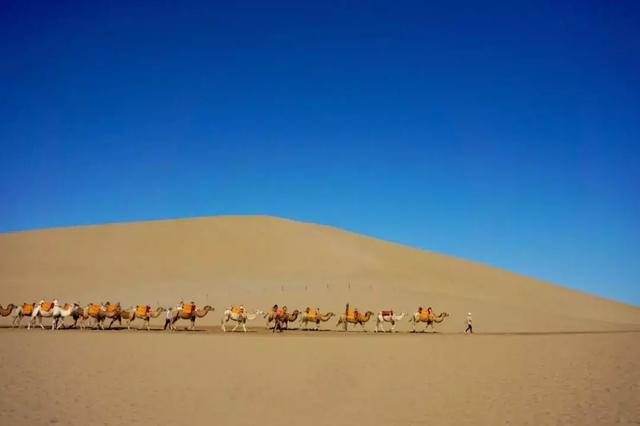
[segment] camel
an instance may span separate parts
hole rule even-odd
[[[284,329],[288,329],[288,323],[296,321],[300,312],[297,308],[293,313],[289,314],[287,311],[287,307],[283,306],[281,309],[273,310],[267,313],[264,313],[263,316],[268,319],[266,325],[267,329],[271,329],[270,324],[273,320],[274,324],[273,330],[279,329],[280,330]]]
[[[10,304],[4,309],[0,309],[0,315],[5,316],[9,315],[13,309],[16,309],[12,322],[12,327],[20,327],[23,318],[30,318],[35,306],[35,303],[23,303],[23,306],[17,306]]]
[[[257,318],[257,316],[263,314],[263,312],[259,310],[256,310],[255,313],[249,313],[245,311],[243,307],[232,307],[225,310],[221,322],[221,328],[223,332],[226,332],[225,324],[229,321],[233,321],[238,322],[231,331],[234,332],[242,324],[243,331],[247,333],[246,324],[246,320],[253,320]]]
[[[146,327],[147,331],[150,331],[150,318],[156,318],[162,314],[165,310],[165,308],[161,307],[156,308],[153,312],[148,305],[137,305],[135,309],[123,310],[121,314],[122,319],[128,320],[127,329],[131,329],[131,323],[137,318],[141,318],[143,321],[143,325],[139,329]]]
[[[385,332],[383,325],[384,322],[388,322],[391,323],[391,332],[395,332],[395,327],[396,321],[401,321],[408,313],[403,312],[399,315],[395,315],[393,311],[381,311],[377,314],[376,321],[376,326],[374,332]]]
[[[206,316],[209,311],[214,311],[214,308],[208,305],[201,309],[191,310],[191,305],[185,304],[182,310],[176,310],[172,311],[173,317],[171,323],[171,329],[176,331],[175,322],[181,319],[191,321],[191,326],[187,329],[194,330],[195,328],[195,322],[196,318],[201,318]]]
[[[330,312],[324,315],[320,313],[319,309],[314,310],[307,307],[301,315],[301,326],[303,330],[308,330],[307,325],[309,323],[315,323],[316,325],[314,329],[316,331],[320,330],[319,329],[320,322],[326,322],[336,314]]]
[[[52,319],[52,330],[56,330],[64,326],[64,320],[68,317],[74,318],[74,327],[78,319],[82,314],[77,312],[78,308],[82,312],[82,308],[76,303],[73,304],[66,304],[62,307],[58,306],[54,306],[53,310]]]
[[[1,304],[0,307],[0,316],[5,317],[11,315],[11,313],[14,309],[18,308],[19,310],[19,307],[11,303],[5,308],[3,308]],[[14,316],[14,320],[15,322],[15,318]]]
[[[337,327],[343,324],[343,330],[346,331],[348,330],[348,324],[360,324],[366,333],[365,324],[375,314],[371,311],[367,311],[364,315],[356,311],[349,311],[340,315],[338,322],[335,327]]]
[[[409,318],[409,322],[412,323],[412,332],[416,332],[416,324],[422,322],[426,322],[425,331],[426,331],[430,325],[435,332],[434,324],[438,324],[444,321],[445,318],[449,317],[449,313],[443,312],[438,315],[423,310],[419,310],[411,316]]]
[[[117,304],[112,304],[108,302],[104,305],[89,304],[84,310],[86,317],[94,320],[95,324],[94,328],[99,328],[104,330],[104,322],[107,318],[112,320],[108,327],[110,329],[114,322],[117,321],[122,325],[122,313],[124,312],[119,303]]]
[[[53,318],[54,313],[58,313],[62,308],[55,302],[47,302],[41,301],[37,304],[36,304],[31,315],[31,319],[26,329],[30,329],[37,321],[39,326],[43,329],[45,328],[42,322],[42,318]]]

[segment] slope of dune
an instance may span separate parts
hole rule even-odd
[[[215,217],[68,228],[0,234],[0,304],[55,298],[84,303],[99,301],[121,301],[125,306],[143,303],[169,305],[181,299],[214,306],[219,310],[203,323],[218,321],[220,308],[234,304],[264,309],[275,303],[286,304],[291,308],[318,307],[324,311],[340,312],[347,301],[362,311],[386,309],[413,312],[419,306],[433,306],[436,312],[447,311],[452,317],[440,326],[441,331],[460,331],[466,312],[472,311],[477,331],[505,332],[590,331],[640,328],[640,309],[482,265],[357,235],[334,228],[268,217]]]

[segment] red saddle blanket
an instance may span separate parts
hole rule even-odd
[[[394,312],[392,311],[382,311],[381,313],[383,317],[393,316],[394,314]]]

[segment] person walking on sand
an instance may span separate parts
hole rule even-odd
[[[171,307],[170,307],[166,309],[165,314],[165,321],[164,328],[162,329],[166,330],[168,326],[171,326],[172,318],[172,311]]]
[[[467,326],[464,332],[466,334],[471,333],[469,334],[473,334],[472,320],[472,316],[471,312],[469,312],[465,320],[466,326]]]

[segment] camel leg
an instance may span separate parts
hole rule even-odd
[[[246,334],[247,331],[246,326],[244,322],[242,324],[243,330]]]
[[[395,322],[393,319],[391,323],[392,324],[391,329],[392,334],[394,331],[395,333]]]
[[[235,331],[238,327],[240,324],[240,322],[238,321],[231,331],[231,332],[235,332]]]

